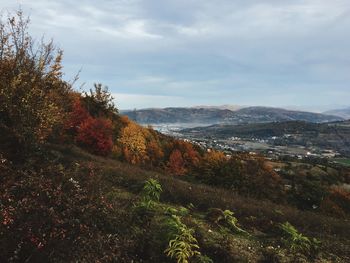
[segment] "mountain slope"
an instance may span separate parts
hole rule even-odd
[[[69,262],[82,260],[88,262],[173,262],[163,253],[169,243],[168,236],[171,230],[168,223],[175,216],[182,219],[195,233],[201,253],[216,262],[270,262],[271,244],[281,245],[281,237],[276,231],[280,223],[288,221],[306,236],[319,238],[321,242],[322,257],[329,262],[330,258],[335,262],[347,262],[350,257],[347,248],[349,244],[349,222],[340,218],[332,218],[312,212],[306,212],[287,205],[277,205],[265,200],[260,200],[239,196],[232,191],[182,180],[177,177],[146,170],[110,159],[91,155],[75,147],[55,146],[51,150],[52,158],[61,165],[61,172],[53,171],[52,175],[44,175],[32,182],[37,176],[31,175],[26,177],[30,184],[23,184],[23,192],[15,191],[11,197],[11,202],[15,201],[23,205],[23,213],[16,212],[16,220],[21,219],[25,222],[25,226],[32,224],[42,226],[46,220],[52,219],[55,224],[51,231],[58,236],[50,235],[41,237],[42,233],[30,232],[29,242],[33,243],[32,247],[23,247],[18,257],[18,262],[24,262],[30,255],[31,259],[26,262]],[[159,200],[149,208],[142,206],[142,187],[148,178],[157,178],[163,190]],[[249,236],[233,232],[220,221],[214,222],[207,214],[216,216],[210,211],[217,212],[225,209],[234,211],[240,227],[249,233]],[[7,238],[1,241],[0,252],[12,252],[11,241],[22,242],[23,228],[15,228],[14,236],[7,232],[10,225],[0,225]],[[275,252],[286,262],[295,262],[296,258],[304,258],[306,263],[308,258],[300,253],[295,256],[295,252],[285,247],[278,247]],[[40,191],[35,188],[35,184],[45,179],[44,190]],[[37,221],[27,215],[29,208],[36,213]],[[9,181],[13,189],[18,190],[18,182]],[[7,262],[6,253],[0,253],[1,262]],[[321,236],[318,229],[325,229]],[[33,189],[38,191],[34,194],[30,193]],[[70,206],[75,199],[74,208]],[[28,203],[34,206],[28,208]],[[53,200],[59,204],[52,204]]]
[[[341,120],[342,118],[335,116],[316,113],[311,112],[288,110],[280,108],[264,107],[247,107],[249,108],[244,108],[235,112],[235,116],[237,116],[243,120],[243,122],[253,123],[256,122],[294,121],[303,121],[317,123],[336,121]]]
[[[279,121],[304,121],[318,123],[343,120],[342,117],[309,112],[293,111],[279,108],[263,107],[249,107],[233,111],[226,109],[211,108],[207,107],[205,108],[175,108],[153,109],[144,109],[132,111],[125,111],[121,113],[138,122],[144,124],[176,123],[199,123],[214,124],[225,123],[229,124],[250,123],[281,122]]]
[[[126,115],[131,119],[144,124],[170,123],[188,123],[192,122],[201,123],[218,123],[225,119],[230,117],[233,112],[229,110],[212,108],[165,108],[163,109],[143,109],[135,111],[131,111],[121,112],[122,114]]]
[[[350,154],[350,125],[349,121],[344,121],[329,123],[312,123],[300,121],[289,121],[285,122],[263,123],[242,124],[238,125],[217,124],[207,127],[199,127],[181,130],[180,133],[191,138],[206,138],[227,139],[233,137],[238,137],[249,140],[253,138],[266,139],[270,139],[273,137],[278,137],[272,141],[282,145],[312,145],[327,149],[333,149],[343,154],[348,155]]]
[[[340,109],[330,110],[323,113],[323,114],[327,114],[341,117],[345,119],[350,119],[350,107],[342,109]]]

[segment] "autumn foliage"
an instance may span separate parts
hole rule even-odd
[[[156,226],[156,217],[142,226],[128,228],[135,215],[127,210],[135,199],[135,190],[139,186],[133,181],[154,174],[160,177],[166,186],[164,193],[171,200],[175,198],[184,205],[197,202],[203,207],[216,203],[221,206],[239,204],[213,195],[219,193],[232,197],[232,193],[260,199],[267,199],[280,203],[288,198],[311,206],[316,196],[323,213],[345,217],[350,213],[350,194],[341,187],[318,187],[307,178],[302,183],[295,180],[299,187],[293,187],[292,195],[283,190],[283,179],[263,157],[244,154],[228,154],[210,149],[203,149],[192,143],[163,135],[149,127],[144,127],[119,114],[108,88],[96,83],[89,92],[74,92],[70,84],[62,79],[62,52],[54,47],[52,43],[36,44],[27,32],[28,21],[20,13],[0,24],[0,262],[146,262],[139,257],[143,248],[150,245],[149,240],[160,237],[149,230]],[[93,154],[115,159],[162,173],[145,172],[139,177],[141,169],[128,167],[104,158],[93,158],[78,146]],[[240,211],[247,220],[260,220],[250,215]],[[190,182],[204,183],[210,186],[192,184],[193,188],[187,188]],[[92,159],[98,159],[96,168],[90,163]],[[161,214],[165,216],[176,208],[172,208]],[[155,216],[156,211],[149,213],[149,218]],[[19,158],[21,152],[27,152],[26,156]],[[139,238],[139,245],[131,244]],[[132,193],[124,190],[132,187]]]
[[[327,197],[322,201],[321,205],[321,209],[322,211],[331,215],[335,215],[337,216],[344,217],[348,214],[350,214],[350,191],[344,189],[340,187],[336,187],[332,188]]]
[[[91,117],[89,113],[85,107],[83,107],[81,100],[78,96],[77,98],[75,98],[72,104],[72,108],[69,114],[69,116],[64,126],[66,132],[71,132],[69,133],[75,134],[77,133],[81,124],[85,121]]]
[[[70,135],[77,144],[85,148],[91,152],[100,155],[105,156],[111,153],[113,146],[113,142],[112,138],[113,132],[113,125],[112,120],[100,117],[94,118],[88,111],[84,105],[81,97],[76,97],[72,104],[71,111],[67,120],[64,125],[66,133]]]
[[[71,91],[71,85],[62,80],[61,64],[62,56],[62,51],[56,49],[52,42],[45,43],[44,41],[38,43],[28,34],[27,30],[29,19],[25,18],[20,11],[15,16],[6,18],[0,17],[1,21],[0,26],[0,99],[0,130],[3,129],[12,133],[16,139],[22,146],[22,152],[25,147],[36,145],[45,142],[53,131],[61,125],[65,117],[66,111],[66,106],[70,104],[68,95]]]
[[[118,141],[122,149],[124,158],[128,162],[134,164],[140,164],[144,163],[147,159],[146,150],[146,140],[144,135],[143,128],[135,123],[129,122],[126,127],[122,129],[120,137]]]
[[[168,165],[168,170],[172,173],[176,175],[183,175],[186,173],[185,162],[181,152],[177,149],[175,149],[170,155]]]
[[[104,156],[108,155],[111,151],[113,146],[112,135],[112,124],[110,120],[99,118],[94,118],[90,117],[83,121],[79,127],[78,133],[76,139],[77,143],[88,149],[92,152],[96,154]]]

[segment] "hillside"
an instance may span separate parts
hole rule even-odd
[[[288,206],[240,196],[226,190],[211,186],[188,182],[161,172],[149,171],[110,159],[91,155],[75,147],[51,145],[44,164],[39,158],[30,165],[38,166],[47,171],[40,176],[23,177],[14,185],[5,180],[14,175],[15,170],[0,164],[2,175],[1,191],[5,195],[12,193],[12,205],[16,204],[16,214],[11,213],[7,223],[0,228],[2,237],[0,253],[1,262],[6,262],[16,242],[22,242],[22,247],[16,261],[22,262],[31,257],[27,262],[67,261],[140,262],[176,262],[164,254],[175,223],[180,220],[196,239],[199,248],[195,250],[201,253],[201,260],[212,260],[203,262],[275,262],[295,262],[295,260],[314,261],[326,260],[334,262],[348,262],[350,256],[348,248],[350,244],[348,239],[350,226],[348,221],[299,210]],[[279,231],[279,225],[288,221],[306,236],[316,238],[322,242],[311,255],[304,249],[291,250],[281,241],[284,233]],[[156,179],[161,185],[160,199],[145,207],[143,203],[145,182],[151,178]],[[220,219],[223,210],[234,212],[234,225],[227,224],[224,217]],[[28,195],[24,202],[21,191],[35,190],[35,196]],[[30,231],[31,239],[21,241],[24,231]],[[52,167],[48,172],[46,164]],[[47,200],[52,204],[46,205]]]
[[[340,136],[341,134],[345,138],[349,138],[350,130],[349,122],[345,121],[329,123],[313,123],[301,121],[288,121],[284,122],[260,123],[247,124],[233,125],[219,124],[206,127],[200,127],[181,130],[184,133],[198,133],[202,135],[206,135],[211,136],[215,135],[219,137],[246,136],[251,137],[253,136],[261,138],[265,138],[273,136],[282,136],[286,134],[310,134],[310,136],[314,136],[318,134],[327,134],[330,136],[338,134]]]
[[[123,114],[127,116],[131,119],[139,123],[146,124],[172,123],[188,123],[192,122],[197,123],[216,123],[221,122],[231,116],[232,111],[224,109],[208,108],[165,108],[163,109],[141,109],[141,110],[121,112]]]
[[[144,109],[133,111],[123,111],[121,113],[142,124],[178,123],[188,123],[211,124],[225,123],[228,124],[251,123],[258,123],[284,121],[291,121],[295,120],[300,121],[306,121],[316,123],[318,123],[343,120],[341,117],[316,113],[298,111],[294,111],[277,108],[265,107],[249,107],[240,109],[233,111],[227,109],[209,108],[210,107],[203,108],[199,108],[175,108],[153,109]]]
[[[346,155],[350,155],[350,127],[348,121],[329,123],[313,123],[298,121],[290,121],[286,122],[260,123],[252,124],[230,125],[214,125],[207,127],[201,127],[185,129],[179,132],[184,135],[193,138],[203,138],[226,139],[233,137],[239,137],[243,139],[251,139],[253,138],[269,140],[272,144],[279,145],[287,145],[314,146],[323,149],[332,149]]]
[[[330,115],[301,111],[295,111],[278,108],[266,107],[247,107],[249,108],[244,108],[235,112],[234,116],[237,116],[237,121],[247,123],[270,122],[293,121],[305,121],[307,122],[318,123],[336,121],[342,120],[342,118]]]
[[[324,114],[332,115],[334,116],[338,116],[348,120],[349,118],[350,120],[350,107],[342,109],[340,109],[330,110],[323,113]]]
[[[0,262],[40,262],[176,262],[180,263],[249,262],[349,262],[350,230],[349,220],[350,216],[350,168],[337,163],[319,162],[303,162],[299,160],[271,160],[260,154],[234,153],[228,155],[224,152],[205,148],[191,142],[164,135],[148,127],[142,126],[120,114],[107,87],[97,83],[88,91],[79,92],[73,88],[73,84],[63,79],[61,50],[56,49],[52,43],[36,42],[27,32],[29,20],[20,11],[0,24],[0,42],[3,48],[0,59]],[[347,130],[350,122],[339,122],[328,125]],[[199,109],[194,115],[203,117],[204,113]]]

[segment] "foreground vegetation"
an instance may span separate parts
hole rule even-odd
[[[342,158],[338,158],[340,159],[335,159],[335,162],[339,163],[346,166],[350,166],[350,159]]]
[[[1,22],[0,83],[0,262],[293,262],[346,262],[350,260],[348,248],[350,244],[349,235],[350,194],[343,185],[349,183],[349,171],[344,167],[338,170],[325,166],[302,168],[291,163],[273,164],[263,157],[240,154],[229,157],[220,152],[201,149],[189,143],[162,135],[150,128],[145,128],[120,115],[107,88],[97,83],[89,92],[80,93],[73,90],[72,85],[62,79],[62,52],[55,49],[52,43],[36,44],[26,32],[28,21],[20,13]],[[274,168],[277,164],[283,168],[278,174]]]
[[[264,201],[243,197],[226,190],[201,184],[187,182],[162,173],[152,172],[107,158],[91,155],[75,147],[50,145],[46,150],[47,166],[42,164],[42,157],[33,158],[30,167],[20,169],[7,164],[1,166],[3,176],[1,185],[3,212],[1,231],[1,261],[5,262],[9,260],[35,262],[46,261],[103,261],[170,262],[177,259],[176,253],[168,253],[176,250],[176,242],[188,242],[186,255],[192,255],[190,262],[209,258],[215,262],[293,262],[297,260],[323,262],[347,262],[349,258],[349,221],[330,217]]]

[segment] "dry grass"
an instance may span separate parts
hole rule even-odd
[[[145,180],[149,178],[157,178],[160,182],[164,190],[161,197],[161,201],[186,206],[192,203],[198,211],[205,211],[209,208],[215,207],[234,211],[239,221],[245,228],[251,231],[255,229],[269,234],[273,234],[279,223],[288,221],[308,236],[315,237],[323,241],[322,249],[335,252],[339,255],[345,255],[350,256],[348,249],[350,245],[350,224],[349,220],[338,219],[311,212],[301,211],[293,207],[284,205],[280,205],[264,200],[258,200],[237,195],[228,190],[212,187],[206,185],[188,182],[175,177],[158,172],[150,171],[146,171],[138,167],[123,163],[114,160],[93,156],[75,147],[69,148],[59,147],[55,147],[63,155],[66,162],[78,158],[82,162],[92,162],[95,168],[101,175],[101,180],[105,180],[105,187],[111,187],[116,186],[124,188],[131,192],[138,193],[141,189]]]

